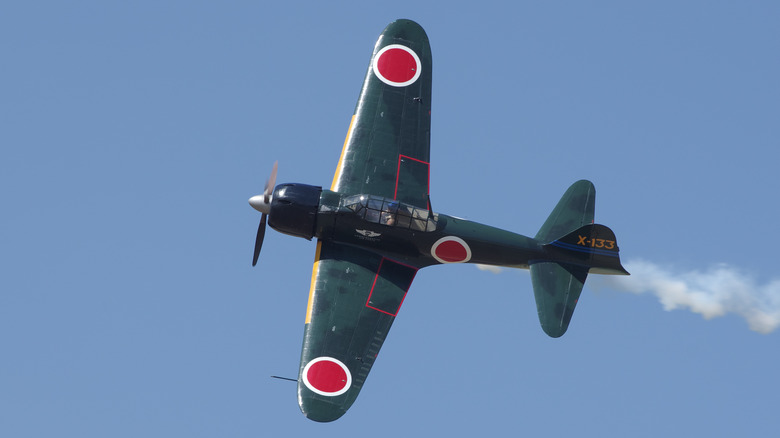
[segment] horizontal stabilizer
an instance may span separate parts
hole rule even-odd
[[[567,330],[588,273],[586,268],[561,264],[553,262],[540,262],[530,265],[530,271],[540,324],[545,333],[554,338],[562,336]]]
[[[586,224],[592,224],[594,220],[595,202],[595,189],[592,183],[586,180],[580,180],[571,185],[564,194],[535,237],[540,242],[547,243],[568,233]]]

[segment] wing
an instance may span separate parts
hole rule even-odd
[[[307,312],[298,383],[298,397],[301,410],[310,419],[322,422],[332,421],[342,416],[356,399],[395,318],[416,273],[416,268],[399,264],[367,251],[330,242],[318,241]]]
[[[398,20],[387,26],[377,41],[348,132],[333,182],[331,190],[349,194],[367,193],[400,200],[417,206],[426,206],[429,187],[429,170],[432,60],[429,41],[422,27],[410,20]]]

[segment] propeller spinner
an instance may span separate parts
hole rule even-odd
[[[254,196],[249,199],[249,204],[255,209],[262,213],[261,218],[256,237],[253,257],[252,266],[256,266],[264,238],[267,219],[267,216],[270,212],[271,201],[277,173],[278,161],[274,163],[270,176],[266,182],[263,194]]]

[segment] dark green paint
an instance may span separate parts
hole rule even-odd
[[[319,267],[315,282],[311,322],[305,326],[304,340],[299,374],[310,360],[323,356],[333,357],[343,362],[353,375],[352,387],[343,395],[332,397],[314,394],[299,379],[298,392],[300,408],[308,418],[317,421],[331,421],[341,416],[352,404],[360,391],[393,322],[394,317],[367,307],[366,303],[382,257],[369,251],[323,241],[321,249]]]
[[[415,22],[408,20],[398,20],[387,26],[378,39],[371,58],[384,47],[393,44],[400,44],[408,47],[417,53],[422,65],[421,75],[416,82],[406,87],[394,87],[386,84],[373,75],[371,60],[355,110],[355,118],[350,136],[345,146],[338,179],[334,188],[337,192],[350,194],[365,193],[392,198],[395,194],[399,157],[403,155],[426,163],[430,162],[431,91],[432,75],[432,61],[430,45],[424,30]],[[405,179],[400,187],[397,199],[414,204],[423,205],[428,193],[428,181],[427,168],[423,176],[419,167],[412,164],[408,168],[411,179]]]
[[[323,422],[335,420],[344,414],[356,399],[373,365],[418,269],[440,263],[431,253],[433,245],[443,237],[454,236],[466,242],[471,252],[470,263],[530,269],[541,326],[549,336],[558,337],[566,331],[588,272],[627,274],[620,264],[614,234],[603,225],[593,225],[595,190],[589,181],[579,181],[571,186],[534,238],[431,211],[428,193],[432,60],[428,38],[420,26],[410,20],[399,20],[390,24],[378,39],[372,57],[389,44],[401,44],[414,50],[421,60],[422,73],[416,82],[406,87],[392,87],[375,76],[370,62],[357,105],[350,135],[345,144],[333,190],[321,190],[314,234],[321,244],[313,285],[310,321],[305,327],[299,374],[298,397],[302,412],[310,419]],[[340,396],[327,396],[314,393],[303,383],[302,372],[309,362],[322,356],[335,358],[347,367],[352,377],[351,387]]]
[[[317,236],[322,242],[319,268],[316,279],[312,319],[306,328],[300,371],[312,359],[322,356],[334,357],[347,365],[354,377],[351,389],[341,396],[328,397],[315,394],[299,382],[299,399],[303,411],[309,418],[319,421],[332,421],[345,412],[356,398],[397,313],[397,308],[414,276],[416,269],[440,263],[430,254],[433,244],[444,236],[456,236],[467,242],[471,250],[471,263],[520,268],[530,267],[540,322],[544,331],[552,337],[559,337],[566,331],[589,269],[600,268],[602,273],[621,274],[625,273],[617,258],[618,248],[614,248],[615,257],[594,255],[584,246],[582,252],[555,247],[542,241],[482,224],[442,214],[434,214],[433,226],[425,226],[426,231],[368,221],[343,204],[348,197],[324,190],[322,194],[317,224],[327,224],[318,228]],[[552,214],[556,220],[546,222],[545,227],[562,230],[578,225],[580,220],[570,221],[578,205],[593,205],[595,191],[589,182],[580,181],[570,188]],[[605,234],[606,227],[599,225],[587,225],[572,231],[585,234],[591,238],[614,238],[614,234]],[[375,280],[379,286],[376,305],[366,306]],[[564,243],[574,242],[569,234],[560,237]],[[587,197],[580,196],[582,187],[588,191]],[[564,229],[557,221],[565,221]]]
[[[539,262],[530,266],[532,282],[539,319],[543,330],[550,336],[556,338],[562,336],[567,329],[588,273],[588,269],[582,266],[566,265],[554,262]]]
[[[595,212],[595,188],[591,182],[586,180],[580,180],[570,186],[540,229],[534,239],[543,242],[550,242],[584,225],[593,223]]]

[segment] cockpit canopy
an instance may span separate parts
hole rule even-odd
[[[421,231],[435,231],[438,215],[434,214],[430,217],[429,210],[402,203],[394,199],[390,199],[372,195],[355,195],[343,198],[340,206],[354,212],[356,216],[369,222],[390,226]]]

